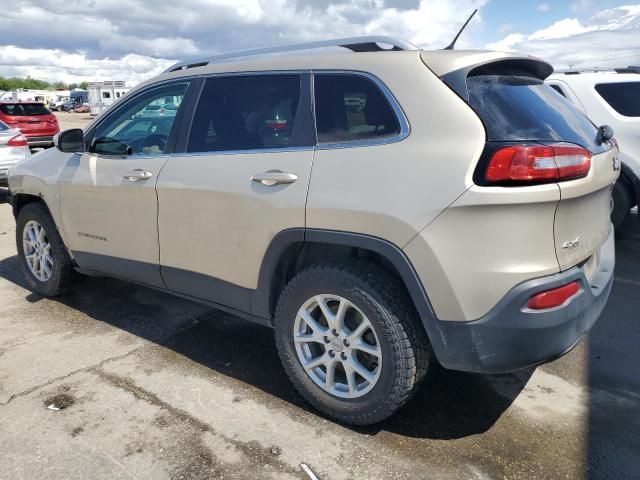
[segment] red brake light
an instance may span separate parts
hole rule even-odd
[[[17,135],[9,140],[7,143],[8,146],[13,147],[18,147],[27,146],[28,144],[26,137],[22,135]]]
[[[288,123],[288,121],[283,119],[275,119],[271,120],[266,120],[265,122],[267,126],[273,130],[282,130],[286,128]]]
[[[535,310],[542,310],[555,308],[561,306],[574,296],[579,293],[580,287],[577,281],[576,281],[560,287],[536,294],[528,301],[527,308]]]
[[[514,145],[501,148],[494,153],[485,172],[485,180],[491,183],[515,182],[538,183],[567,180],[584,177],[588,174],[591,164],[591,153],[584,148],[569,144],[544,145],[526,144],[524,145]]]

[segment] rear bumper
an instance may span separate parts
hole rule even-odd
[[[53,140],[53,136],[33,136],[31,137],[27,136],[27,140],[29,147],[48,147],[54,144]]]
[[[472,322],[436,321],[439,335],[431,335],[432,345],[437,358],[443,366],[450,369],[483,373],[503,373],[542,364],[555,359],[570,351],[593,326],[604,309],[613,283],[613,274],[615,263],[615,249],[613,228],[609,237],[597,253],[598,264],[589,280],[581,268],[575,267],[558,274],[526,282],[513,289],[491,312],[481,319]],[[578,281],[582,289],[581,293],[570,300],[568,304],[552,310],[534,311],[527,309],[526,305],[531,296],[543,291],[564,285],[573,281]]]

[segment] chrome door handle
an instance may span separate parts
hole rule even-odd
[[[287,173],[279,171],[269,171],[263,173],[257,174],[251,177],[252,181],[259,183],[266,186],[272,186],[284,184],[290,184],[294,183],[298,179],[297,175],[291,173]]]
[[[133,182],[150,179],[153,175],[152,173],[144,170],[137,169],[132,171],[126,172],[123,177],[129,181]]]

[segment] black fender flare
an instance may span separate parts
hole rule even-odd
[[[362,248],[376,253],[383,257],[394,266],[405,286],[415,307],[435,351],[440,351],[444,346],[444,341],[438,325],[438,321],[419,276],[405,253],[398,247],[392,243],[380,238],[364,234],[340,231],[317,229],[294,228],[282,231],[275,236],[267,250],[260,269],[258,289],[254,293],[252,297],[252,314],[258,316],[271,319],[274,308],[271,294],[276,271],[282,256],[289,247],[296,243],[317,243]]]

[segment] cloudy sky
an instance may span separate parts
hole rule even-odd
[[[530,53],[546,59],[559,68],[583,68],[640,65],[640,4],[611,0],[348,0],[175,0],[168,2],[156,0],[16,0],[0,12],[0,76],[29,76],[50,81],[121,80],[134,84],[160,72],[176,60],[247,48],[338,37],[378,34],[393,35],[426,48],[438,49],[447,45],[459,27],[475,7],[481,11],[458,42],[458,48],[483,48]]]

